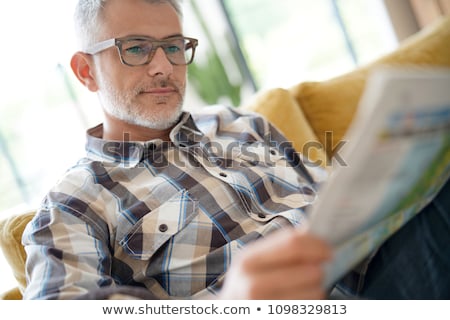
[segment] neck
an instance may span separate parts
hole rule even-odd
[[[122,141],[126,140],[131,141],[147,141],[156,139],[160,139],[164,141],[170,141],[169,135],[172,129],[171,128],[160,130],[149,128],[127,123],[111,116],[105,113],[105,120],[103,126],[103,139],[117,141]]]

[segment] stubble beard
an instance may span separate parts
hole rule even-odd
[[[170,86],[177,89],[176,94],[177,97],[175,105],[169,105],[169,97],[153,97],[144,104],[141,95],[148,87],[148,85],[139,85],[133,90],[126,92],[120,92],[115,89],[113,85],[104,79],[102,79],[99,84],[100,89],[99,94],[99,98],[105,112],[114,117],[127,123],[157,130],[164,130],[169,128],[176,124],[180,117],[182,112],[185,91],[184,87],[170,83]],[[168,80],[159,80],[152,84],[151,87],[168,87]]]

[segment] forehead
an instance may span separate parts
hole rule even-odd
[[[172,35],[182,34],[182,28],[180,18],[173,7],[169,4],[165,3],[151,3],[141,0],[110,0],[105,7],[101,19],[102,23],[101,33],[104,38],[114,38],[123,37],[129,35],[143,35],[158,39],[162,39]]]

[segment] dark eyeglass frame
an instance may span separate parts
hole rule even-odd
[[[169,62],[173,65],[188,65],[192,63],[194,59],[195,55],[195,50],[198,45],[198,40],[194,38],[187,37],[181,36],[172,37],[162,40],[156,40],[152,38],[144,36],[129,36],[121,38],[114,38],[102,41],[95,44],[84,50],[83,52],[92,55],[98,54],[99,53],[114,46],[117,47],[119,54],[121,62],[125,65],[130,66],[140,66],[145,65],[150,63],[154,56],[158,48],[162,48]],[[149,41],[152,46],[146,61],[142,63],[138,64],[131,64],[125,61],[122,54],[122,44],[129,41]],[[186,44],[187,49],[192,50],[192,55],[189,61],[187,61],[184,63],[174,63],[166,53],[163,46],[175,40],[183,40]]]

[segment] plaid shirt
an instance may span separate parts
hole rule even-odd
[[[201,113],[194,115],[185,112],[170,134],[171,142],[156,140],[145,142],[127,141],[126,133],[122,142],[102,140],[102,125],[88,130],[87,155],[71,168],[46,196],[34,220],[27,226],[23,239],[27,254],[27,275],[29,284],[24,293],[25,299],[72,299],[81,297],[100,298],[115,292],[139,297],[170,298],[204,299],[213,298],[220,288],[224,275],[233,257],[247,243],[283,227],[301,224],[305,217],[305,207],[314,202],[317,183],[323,179],[325,173],[317,168],[306,168],[292,147],[278,131],[260,116],[225,107],[206,107]]]

